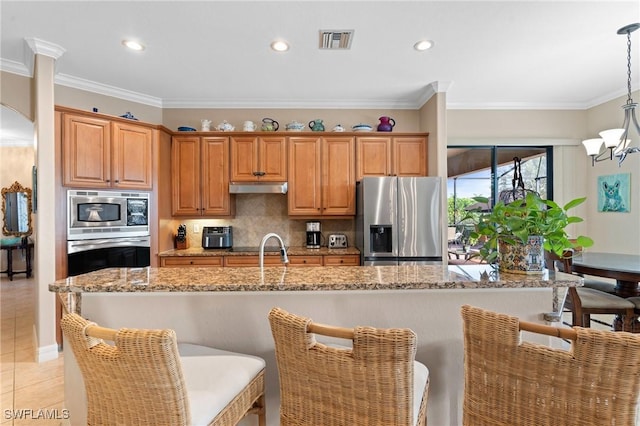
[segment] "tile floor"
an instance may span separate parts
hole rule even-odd
[[[64,403],[63,361],[61,354],[56,360],[40,363],[35,362],[34,324],[35,320],[35,280],[15,277],[12,282],[2,275],[0,279],[0,344],[1,364],[0,379],[1,383],[0,404],[0,426],[17,425],[15,426],[32,425],[41,426],[60,425],[65,414],[63,409]]]

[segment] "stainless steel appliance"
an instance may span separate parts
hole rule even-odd
[[[150,194],[146,192],[97,191],[91,190],[67,190],[67,272],[69,277],[110,267],[145,267],[150,265],[150,253],[149,206]]]
[[[356,247],[361,251],[361,265],[424,264],[441,263],[442,259],[441,226],[441,177],[364,177],[356,188]]]
[[[203,227],[202,236],[202,247],[206,249],[223,248],[231,248],[233,245],[233,231],[232,226],[218,226],[214,227]]]
[[[306,248],[321,248],[321,226],[319,221],[310,221],[306,223]]]
[[[346,235],[342,234],[332,234],[328,236],[328,247],[331,248],[346,248],[347,246],[347,239]]]
[[[68,276],[73,276],[106,268],[115,267],[145,267],[150,265],[150,235],[138,237],[127,237],[96,239],[88,239],[67,241],[67,270]]]
[[[94,191],[89,190],[67,190],[67,240],[100,239],[108,238],[149,236],[149,202],[150,194],[145,192]]]

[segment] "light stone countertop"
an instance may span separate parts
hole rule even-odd
[[[229,249],[205,249],[201,247],[191,247],[186,249],[173,249],[161,252],[157,255],[160,257],[180,257],[184,256],[205,257],[232,256],[256,256],[258,252],[240,252]],[[300,255],[309,256],[336,255],[336,256],[345,255],[359,255],[360,251],[354,247],[350,247],[338,249],[323,247],[319,249],[309,249],[303,246],[291,246],[287,248],[287,255],[292,256]],[[279,251],[265,251],[265,256],[276,255],[280,255]]]
[[[582,277],[546,271],[538,275],[527,275],[499,273],[489,265],[442,265],[404,266],[371,266],[307,267],[303,268],[278,266],[261,269],[257,267],[232,268],[225,267],[167,268],[156,267],[136,268],[109,268],[59,280],[49,285],[49,290],[59,293],[138,292],[259,292],[282,291],[339,291],[362,290],[405,290],[428,289],[437,290],[452,289],[545,288],[582,286]]]

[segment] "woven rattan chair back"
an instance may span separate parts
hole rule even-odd
[[[569,351],[521,341],[518,318],[465,305],[462,309],[464,344],[464,381],[463,426],[499,425],[510,426],[528,425],[635,426],[640,392],[640,364],[637,357],[640,350],[640,336],[632,333],[605,331],[576,327],[575,339]]]
[[[89,425],[190,425],[189,405],[178,352],[176,336],[174,330],[143,330],[121,329],[116,333],[115,346],[108,345],[101,339],[85,336],[85,329],[92,324],[77,314],[66,314],[60,322],[67,341],[71,346],[84,380],[87,398],[87,421]]]
[[[372,425],[413,425],[413,379],[416,338],[414,332],[408,329],[378,329],[370,327],[356,327],[353,331],[352,349],[325,345],[316,341],[315,334],[307,332],[312,320],[291,314],[279,308],[275,308],[268,314],[275,343],[275,350],[280,382],[280,426],[315,426],[322,425],[345,426]],[[417,424],[422,425],[426,424],[427,381],[420,408]]]

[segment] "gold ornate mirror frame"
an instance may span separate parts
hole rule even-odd
[[[32,189],[23,187],[20,183],[16,181],[8,188],[2,188],[1,192],[2,200],[3,226],[3,234],[15,236],[28,236],[32,234],[32,223],[31,219],[32,205]],[[15,225],[17,229],[14,229],[7,219],[8,204],[11,206],[10,217],[16,216]],[[10,203],[8,201],[10,194],[16,194],[16,202]],[[21,220],[17,216],[20,214],[27,217]],[[21,198],[19,195],[20,193],[25,193]],[[22,200],[23,204],[18,203]]]

